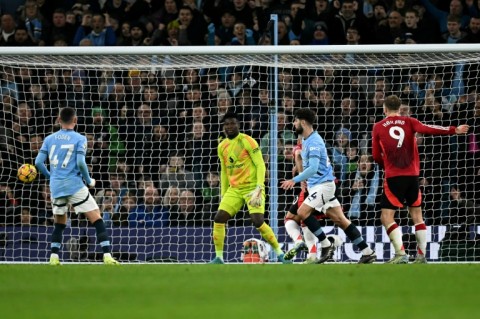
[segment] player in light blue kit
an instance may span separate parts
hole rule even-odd
[[[87,141],[84,136],[74,131],[77,122],[76,111],[72,108],[66,107],[60,110],[59,120],[62,129],[46,137],[38,155],[35,161],[35,165],[50,182],[54,220],[54,229],[52,235],[50,265],[60,265],[58,253],[61,247],[63,232],[66,226],[69,204],[73,207],[76,213],[83,213],[95,227],[98,241],[104,254],[103,258],[104,264],[119,264],[110,254],[111,245],[108,234],[101,216],[99,208],[96,202],[89,192],[83,181],[92,189],[95,185],[95,180],[90,177],[85,160]],[[50,172],[44,164],[48,156],[50,164]]]
[[[303,137],[302,142],[302,150],[301,154],[304,171],[290,180],[282,181],[281,187],[286,190],[293,188],[296,183],[306,181],[309,195],[298,209],[297,213],[311,232],[317,237],[322,247],[321,256],[316,263],[323,263],[333,257],[335,247],[327,238],[321,227],[320,223],[311,213],[315,210],[323,212],[338,226],[343,229],[348,238],[362,251],[362,256],[358,263],[373,263],[376,258],[375,252],[370,248],[361,235],[357,228],[350,220],[346,218],[341,208],[341,204],[335,196],[336,187],[334,181],[333,169],[329,159],[324,141],[317,132],[313,130],[313,124],[315,121],[315,113],[309,109],[303,108],[298,110],[295,114],[294,126],[297,133]],[[305,242],[301,242],[285,254],[285,259],[292,259],[299,251],[307,249]]]

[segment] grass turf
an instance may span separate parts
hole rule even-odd
[[[58,267],[43,265],[0,265],[0,317],[4,319],[21,318],[77,319],[110,318],[114,319],[127,318],[243,318],[247,319],[262,318],[333,318],[337,319],[348,318],[420,318],[424,319],[455,318],[478,318],[478,295],[480,264],[379,265],[349,265],[345,264],[329,265],[124,265],[119,267],[98,265],[65,265]]]

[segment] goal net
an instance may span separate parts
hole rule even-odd
[[[389,239],[381,225],[379,204],[383,185],[383,173],[371,159],[371,130],[374,123],[382,118],[382,106],[386,95],[397,94],[402,100],[402,114],[414,117],[429,124],[447,126],[467,123],[472,127],[466,136],[416,136],[422,165],[420,179],[427,230],[427,260],[432,261],[479,261],[480,164],[480,97],[479,93],[480,59],[478,47],[424,46],[400,46],[395,54],[390,47],[360,47],[216,48],[116,48],[36,49],[31,52],[2,49],[0,56],[1,79],[0,142],[1,161],[0,244],[0,262],[41,262],[47,260],[53,220],[49,187],[41,175],[30,185],[17,181],[16,171],[24,163],[33,163],[45,137],[59,128],[56,118],[61,107],[70,106],[76,109],[79,120],[76,130],[88,138],[87,164],[97,184],[92,193],[97,201],[111,236],[114,256],[125,262],[206,262],[215,256],[210,232],[220,199],[217,145],[223,137],[222,116],[231,109],[241,117],[241,131],[257,139],[267,166],[267,194],[266,219],[274,228],[284,249],[291,247],[292,240],[285,233],[283,218],[295,199],[296,191],[282,191],[278,180],[292,178],[293,148],[297,143],[292,124],[294,111],[302,107],[312,108],[317,114],[316,128],[325,140],[337,180],[338,195],[345,211],[377,254],[379,263],[394,255]],[[71,210],[68,226],[64,233],[61,257],[63,261],[94,261],[100,257],[94,230],[82,215],[77,215]],[[248,212],[243,209],[228,223],[225,244],[225,260],[240,263],[244,240],[261,237],[251,224]],[[325,233],[338,235],[344,242],[335,253],[336,261],[357,261],[361,255],[341,231],[327,219],[322,221]],[[395,215],[403,231],[405,247],[409,254],[416,255],[414,228],[405,208]],[[447,52],[453,49],[462,48],[462,52]]]

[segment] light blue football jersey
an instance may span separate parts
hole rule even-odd
[[[50,164],[50,188],[53,199],[72,195],[79,191],[84,185],[81,172],[77,164],[77,154],[86,154],[87,141],[86,137],[72,130],[63,129],[46,137],[40,151],[48,156]]]
[[[329,158],[327,152],[324,140],[315,130],[312,134],[302,141],[302,149],[301,154],[304,171],[309,167],[309,162],[311,158],[319,158],[319,164],[318,171],[311,177],[307,179],[308,188],[312,188],[316,185],[329,181],[334,181],[333,169]]]

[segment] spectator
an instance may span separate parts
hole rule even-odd
[[[358,170],[351,172],[347,180],[347,184],[343,186],[344,194],[346,191],[348,200],[344,200],[343,203],[346,203],[345,211],[347,211],[350,219],[354,218],[369,224],[369,225],[380,224],[379,216],[377,216],[379,200],[378,191],[381,184],[379,170],[376,164],[374,164],[372,156],[368,154],[365,154],[360,156],[358,164]]]
[[[178,204],[180,193],[180,189],[177,187],[173,186],[168,188],[165,192],[164,197],[163,195],[162,205],[170,211],[168,212],[174,212],[178,211]]]
[[[183,190],[180,194],[178,202],[178,212],[170,212],[170,227],[189,227],[202,226],[207,223],[207,220],[203,220],[202,205],[198,203],[197,205],[194,192],[190,190]]]
[[[114,31],[110,24],[109,18],[108,14],[100,15],[102,14],[84,14],[82,18],[82,23],[77,29],[73,43],[73,45],[79,45],[81,40],[85,38],[89,39],[94,46],[111,46],[116,45],[116,36]]]
[[[480,17],[476,16],[475,17],[471,17],[470,20],[468,28],[466,31],[466,36],[456,42],[459,43],[480,43]]]
[[[100,210],[102,218],[104,221],[106,226],[111,226],[113,221],[114,217],[119,211],[120,206],[117,204],[118,200],[117,192],[112,189],[104,189],[101,198],[99,202],[100,206]]]
[[[14,42],[14,36],[16,28],[16,24],[13,16],[12,15],[7,13],[2,15],[0,21],[1,36],[0,39],[0,46],[8,46],[13,44]]]
[[[164,31],[171,22],[177,19],[179,13],[178,10],[177,1],[173,0],[165,0],[164,2],[164,6],[160,11],[158,15],[158,30],[160,31]]]
[[[124,143],[120,140],[117,128],[109,124],[107,115],[103,109],[98,107],[92,109],[93,126],[89,125],[87,131],[94,134],[94,139],[98,141],[107,142],[108,144],[108,153],[101,155],[109,158],[109,162],[108,167],[115,167],[118,156],[125,153],[125,147]]]
[[[120,23],[123,23],[127,16],[128,10],[130,6],[128,1],[124,0],[106,0],[103,5],[102,12],[108,14],[109,16],[116,17],[118,18]]]
[[[405,43],[405,32],[403,26],[403,18],[401,14],[397,11],[391,11],[388,15],[388,21],[387,25],[379,28],[376,37],[376,44],[391,44],[395,43],[396,44]]]
[[[26,0],[23,11],[22,10],[21,17],[22,21],[25,25],[27,31],[31,41],[36,44],[44,45],[45,44],[42,40],[42,37],[44,30],[45,23],[43,22],[43,18],[39,12],[37,2],[36,0]]]
[[[34,46],[36,45],[31,39],[25,26],[24,25],[20,25],[16,28],[14,36],[14,40],[11,45],[14,46]]]
[[[175,186],[182,189],[196,189],[195,185],[196,185],[195,179],[193,173],[185,169],[184,160],[183,156],[179,153],[175,153],[170,156],[168,165],[165,173],[161,174],[160,178],[161,184],[161,189],[164,190],[172,186]]]
[[[313,45],[328,45],[329,43],[328,30],[327,25],[323,22],[320,21],[315,23],[313,33],[313,39],[311,43]]]
[[[417,10],[413,9],[408,9],[405,14],[404,19],[406,28],[403,37],[398,39],[395,43],[415,44],[417,43],[421,44],[426,43],[437,43],[441,39],[437,39],[437,32],[428,32],[430,31],[425,25],[425,24],[420,22],[420,16]]]
[[[334,167],[334,172],[336,177],[340,183],[344,183],[346,181],[348,172],[349,171],[348,166],[349,159],[347,156],[347,152],[349,148],[352,138],[352,134],[347,128],[343,128],[336,132],[335,137],[335,141],[334,146],[332,150],[332,163]]]
[[[153,186],[146,186],[144,190],[143,203],[139,205],[132,211],[130,211],[128,218],[129,223],[129,227],[140,227],[145,228],[160,227],[164,227],[168,225],[168,213],[165,207],[160,205],[161,201],[158,190]]]
[[[42,35],[42,39],[45,45],[53,45],[57,41],[61,39],[65,41],[68,45],[72,45],[76,30],[76,25],[67,22],[67,16],[64,10],[58,7],[53,13],[52,24],[45,27],[45,31]]]
[[[379,28],[383,26],[386,26],[388,22],[387,16],[388,8],[384,1],[377,1],[373,6],[373,13],[371,17],[367,17],[368,24],[370,28],[374,33],[375,34],[377,34]],[[366,1],[365,0],[364,5],[369,2],[370,1]]]
[[[329,27],[330,32],[329,37],[331,41],[328,43],[337,44],[346,44],[346,32],[349,26],[356,26],[359,31],[362,38],[367,43],[368,36],[366,30],[367,26],[367,22],[365,18],[361,13],[355,12],[355,4],[353,0],[344,0],[338,13],[334,18],[331,27]]]
[[[245,24],[242,22],[236,22],[234,26],[233,33],[234,37],[231,40],[231,45],[256,45],[255,41],[253,37],[253,32],[251,29],[247,29]]]
[[[282,148],[278,150],[278,162],[284,162],[283,152],[283,146],[286,144],[294,144],[296,140],[295,135],[291,129],[287,129],[286,124],[286,116],[284,110],[279,110],[277,117],[278,142],[282,147]],[[260,142],[260,147],[265,163],[269,163],[270,159],[269,160],[270,140],[270,133],[266,133],[263,137]]]
[[[113,225],[116,226],[124,227],[128,227],[129,223],[128,219],[130,212],[134,211],[136,209],[137,205],[137,197],[131,193],[127,193],[121,200],[122,204],[121,205],[118,213],[113,216]]]
[[[449,12],[443,11],[441,10],[431,3],[431,0],[420,0],[421,4],[426,8],[427,12],[431,14],[436,20],[440,26],[440,30],[442,34],[448,31],[447,27],[448,25],[448,16],[452,15],[461,16],[461,27],[464,28],[468,26],[469,20],[469,16],[463,14],[464,8],[460,0],[451,0],[449,7]]]
[[[221,18],[221,22],[220,26],[217,26],[214,31],[216,37],[217,35],[220,41],[220,45],[227,45],[231,44],[232,39],[234,36],[233,32],[234,28],[234,26],[237,20],[232,10],[227,9],[222,13]]]
[[[147,35],[147,30],[146,32],[145,27],[142,23],[136,22],[138,23],[132,23],[130,26],[130,37],[122,43],[122,45],[129,46],[136,46],[149,45],[150,43],[150,39]]]
[[[195,174],[195,180],[200,182],[203,178],[203,174],[208,171],[213,163],[214,151],[215,147],[213,146],[209,137],[210,136],[204,124],[200,122],[194,122],[191,126],[191,131],[187,137],[186,148],[187,167],[191,167],[191,171]]]
[[[453,15],[449,15],[447,18],[447,29],[448,31],[446,33],[442,34],[442,38],[444,42],[449,43],[456,43],[460,40],[467,36],[466,32],[460,30],[461,26],[461,17],[459,16]]]
[[[179,11],[178,20],[180,24],[179,42],[178,40],[179,45],[205,45],[204,37],[206,33],[206,24],[204,19],[202,15],[198,14],[194,15],[194,10],[188,6],[183,6]]]
[[[209,171],[206,175],[204,182],[204,187],[203,185],[202,193],[204,208],[205,212],[212,212],[217,211],[220,200],[220,178],[216,171]]]

